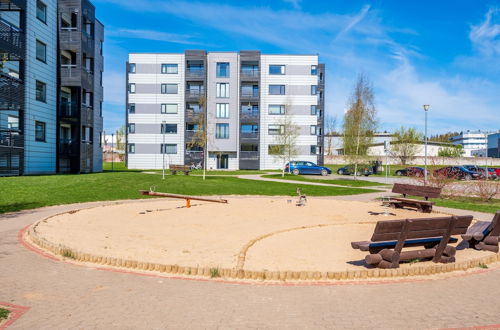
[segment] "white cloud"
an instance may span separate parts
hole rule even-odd
[[[174,43],[191,45],[196,44],[205,44],[201,42],[194,40],[194,37],[190,35],[186,35],[169,33],[161,31],[140,29],[116,28],[108,28],[106,35],[109,36],[114,37],[129,38],[142,39]]]
[[[474,46],[482,53],[488,56],[500,56],[500,24],[497,24],[496,21],[500,21],[500,9],[496,8],[490,8],[486,14],[484,20],[481,24],[477,25],[473,25],[470,32],[469,37]]]
[[[297,9],[301,9],[301,4],[302,0],[283,0],[283,2],[291,4],[293,8]]]

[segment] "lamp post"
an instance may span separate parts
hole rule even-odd
[[[425,146],[424,155],[424,185],[427,185],[428,174],[427,171],[427,145],[428,141],[427,134],[428,111],[430,107],[431,106],[427,104],[423,105],[423,106],[425,113],[425,125],[424,142]]]
[[[111,143],[112,159],[112,171],[114,171],[114,133],[110,134],[112,135]]]
[[[163,143],[163,147],[161,148],[162,152],[162,178],[164,181],[165,177],[165,158],[166,150],[165,139],[166,125],[166,121],[162,121],[162,127]]]

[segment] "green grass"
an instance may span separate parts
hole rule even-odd
[[[210,271],[210,277],[213,278],[217,278],[221,276],[220,273],[219,268],[211,268]]]
[[[462,197],[460,198],[451,198],[431,199],[436,202],[436,205],[439,206],[460,209],[482,212],[487,213],[494,213],[500,209],[500,199],[495,199],[488,202],[484,202],[477,198],[470,198]]]
[[[4,319],[7,319],[10,313],[10,311],[6,309],[2,308],[0,308],[0,321]]]
[[[73,175],[29,176],[0,178],[0,191],[8,193],[0,193],[0,213],[36,208],[46,206],[84,202],[129,199],[149,198],[151,197],[139,195],[138,190],[149,190],[150,186],[156,185],[156,191],[193,195],[268,195],[294,196],[297,187],[301,188],[302,192],[310,196],[327,196],[350,195],[375,192],[376,190],[354,188],[350,187],[337,187],[315,186],[239,179],[234,177],[214,176],[208,177],[204,182],[200,176],[168,175],[164,181],[160,175],[155,175],[126,171],[124,172],[108,172],[91,174]]]
[[[333,184],[352,187],[364,187],[381,186],[385,185],[381,183],[359,180],[341,179],[334,179],[330,180],[324,179],[316,179],[313,177],[307,177],[300,175],[286,174],[283,178],[281,174],[274,174],[270,175],[264,175],[261,177],[267,178],[282,179],[286,180],[299,181],[311,182],[320,183]]]

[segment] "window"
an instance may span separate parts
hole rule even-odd
[[[36,59],[45,63],[46,63],[46,44],[38,40],[36,40]]]
[[[240,151],[242,151],[253,152],[251,151],[257,152],[258,150],[258,144],[241,144],[240,149]]]
[[[317,105],[311,105],[310,108],[311,112],[309,113],[312,115],[316,115],[317,113]]]
[[[198,113],[202,112],[203,110],[199,103],[187,103],[187,106],[188,110],[192,110],[193,112]]]
[[[134,123],[130,123],[129,125],[128,123],[128,133],[132,133],[131,134],[135,133],[135,125]]]
[[[161,93],[164,94],[177,94],[178,92],[178,84],[161,84]]]
[[[317,153],[317,146],[315,145],[311,145],[310,148],[310,154],[312,155],[316,155]]]
[[[216,106],[216,118],[229,118],[229,104],[225,103],[217,103]]]
[[[19,117],[10,115],[8,115],[7,118],[7,128],[10,130],[19,130]]]
[[[42,102],[46,102],[46,84],[42,82],[38,81],[36,81],[36,100]]]
[[[258,133],[258,125],[254,124],[242,124],[241,127],[241,133]]]
[[[318,129],[316,125],[311,125],[310,128],[310,134],[313,135],[317,135],[318,131]]]
[[[216,86],[216,97],[221,98],[228,98],[229,96],[229,83],[217,83]]]
[[[161,113],[166,114],[177,114],[178,110],[178,105],[176,104],[161,104]]]
[[[131,103],[133,104],[129,104],[129,113],[133,114],[134,112],[135,114],[135,104]]]
[[[170,134],[177,134],[177,124],[163,124],[162,122],[161,127],[161,133]]]
[[[99,114],[102,118],[103,103],[103,101],[100,101],[99,104]]]
[[[35,141],[42,142],[46,142],[46,125],[44,122],[36,121],[35,122]]]
[[[216,125],[216,138],[219,139],[228,139],[229,137],[229,124],[225,123],[224,124],[218,123]]]
[[[269,125],[268,128],[268,134],[271,135],[280,135],[284,134],[284,125]]]
[[[241,112],[245,115],[257,115],[259,111],[259,109],[258,104],[242,104],[241,107]]]
[[[135,153],[135,144],[131,143],[133,144],[128,144],[128,153],[132,153],[131,154]]]
[[[230,76],[229,69],[229,63],[225,62],[221,62],[223,63],[217,63],[216,66],[216,76],[219,77],[228,77]]]
[[[317,65],[311,65],[311,75],[317,75],[318,71],[317,73]]]
[[[285,151],[284,145],[268,145],[268,154],[271,155],[280,155],[284,154],[284,149]]]
[[[161,144],[161,153],[170,154],[177,154],[177,144]]]
[[[269,65],[269,74],[272,75],[284,75],[285,73],[285,65]]]
[[[269,114],[272,115],[281,115],[285,114],[285,105],[270,105],[268,106]]]
[[[162,64],[161,67],[161,73],[164,74],[177,74],[178,72],[178,64]]]
[[[36,5],[37,6],[36,11],[36,16],[41,22],[46,23],[47,15],[47,7],[42,1],[38,0],[37,0]]]
[[[136,64],[134,63],[130,63],[129,66],[129,73],[136,73]]]
[[[201,152],[203,151],[203,147],[194,145],[192,145],[188,143],[187,145],[186,143],[186,151],[189,152]]]
[[[317,85],[311,85],[311,95],[317,95]]]
[[[136,84],[134,83],[130,83],[129,86],[129,93],[134,94],[132,93],[136,93]]]
[[[285,85],[269,85],[269,94],[272,95],[285,95]]]
[[[195,132],[199,130],[199,125],[197,124],[188,124],[187,122],[186,127],[186,131],[190,131]]]

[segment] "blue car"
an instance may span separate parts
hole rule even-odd
[[[326,167],[315,165],[317,164],[307,161],[293,161],[286,164],[285,168],[285,172],[289,173],[293,173],[294,175],[305,174],[313,174],[325,176],[332,173],[330,169]]]

